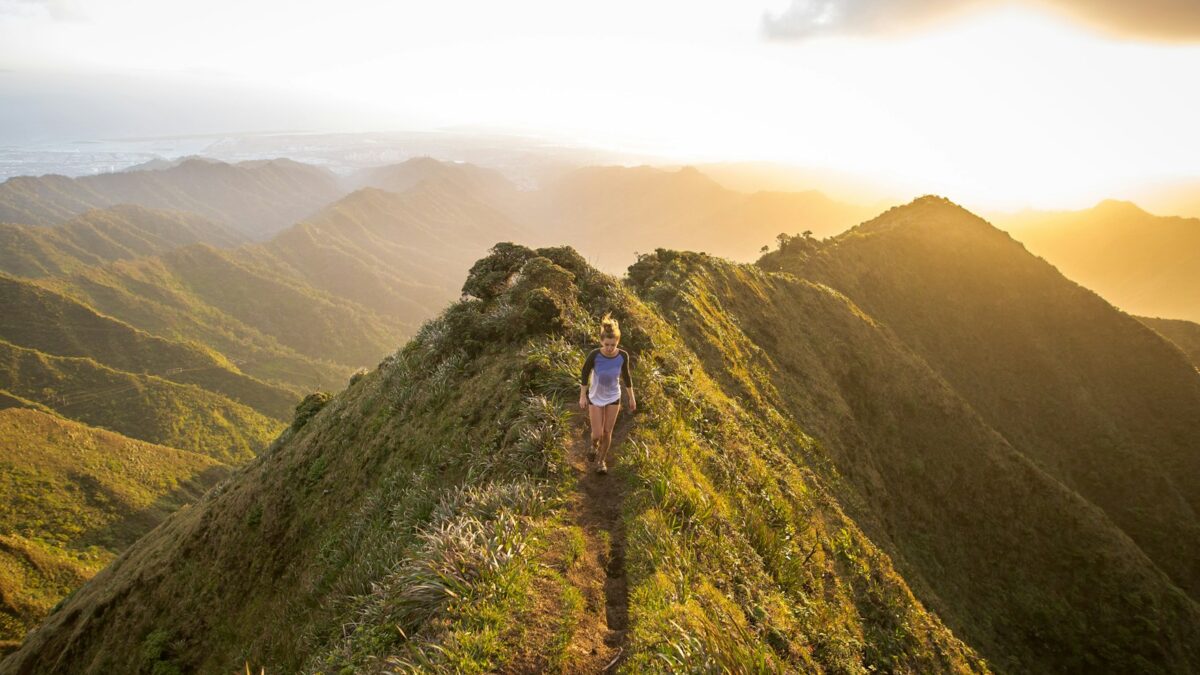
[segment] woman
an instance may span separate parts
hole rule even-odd
[[[618,322],[607,313],[601,321],[600,339],[601,347],[593,350],[588,354],[582,369],[579,405],[581,409],[588,408],[591,430],[591,447],[587,456],[589,463],[599,461],[595,469],[598,474],[607,474],[606,458],[611,443],[613,431],[621,404],[622,384],[628,392],[630,411],[637,410],[630,372],[630,357],[626,351],[618,348],[620,333]]]

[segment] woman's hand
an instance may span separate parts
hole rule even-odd
[[[579,400],[579,406],[581,410],[586,410],[587,399],[585,394],[581,394]]]
[[[629,399],[629,408],[631,412],[636,411],[637,407],[636,400],[632,392],[630,392]]]

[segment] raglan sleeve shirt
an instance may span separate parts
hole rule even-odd
[[[599,350],[594,348],[587,356],[582,367],[581,378],[580,382],[581,386],[588,386],[590,375],[594,368],[596,356]]]
[[[629,353],[621,348],[614,357],[606,357],[598,349],[594,349],[588,355],[581,370],[580,381],[581,386],[588,387],[588,398],[594,405],[606,405],[620,399],[621,393],[620,386],[632,387],[632,382]]]

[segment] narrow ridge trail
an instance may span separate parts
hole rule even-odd
[[[575,413],[575,439],[567,459],[576,476],[576,488],[567,505],[572,521],[582,530],[586,547],[584,555],[567,573],[568,580],[580,590],[584,600],[583,615],[568,647],[567,671],[593,673],[614,672],[624,655],[625,635],[628,619],[626,577],[624,567],[625,534],[621,517],[621,511],[628,485],[627,470],[620,461],[629,432],[634,423],[632,414],[623,409],[617,421],[608,455],[609,474],[597,475],[585,458],[590,444],[590,431],[586,415]]]

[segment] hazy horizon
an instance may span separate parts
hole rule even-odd
[[[1084,3],[1065,0],[853,2],[798,0],[792,2],[616,5],[597,11],[538,2],[506,7],[469,3],[417,9],[358,2],[336,8],[315,4],[302,10],[277,2],[161,6],[136,0],[5,0],[0,3],[0,141],[9,152],[88,150],[98,140],[311,133],[482,131],[597,151],[602,156],[657,158],[662,163],[765,162],[861,181],[867,201],[933,192],[987,210],[1084,208],[1104,199],[1130,199],[1163,214],[1192,208],[1191,187],[1200,182],[1200,139],[1191,119],[1200,91],[1185,84],[1200,67],[1200,9],[1187,2],[1157,2],[1153,12],[1130,12],[1117,3]]]

